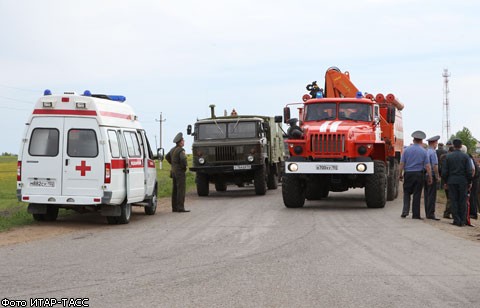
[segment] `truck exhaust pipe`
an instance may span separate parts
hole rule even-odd
[[[209,106],[211,110],[211,118],[216,118],[215,113],[215,106],[216,105],[213,104],[209,105]]]

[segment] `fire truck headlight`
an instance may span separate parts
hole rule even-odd
[[[360,164],[357,164],[356,169],[359,172],[364,172],[368,169],[367,168],[366,164],[362,163],[358,163]]]
[[[364,145],[360,145],[362,146],[359,146],[357,150],[360,155],[365,155],[367,153],[367,149]]]
[[[247,158],[248,162],[252,163],[254,160],[254,156],[253,155],[249,155]]]
[[[296,172],[298,169],[298,165],[295,163],[290,163],[288,166],[288,170],[292,172]]]
[[[294,153],[298,155],[302,153],[303,152],[303,148],[300,146],[295,146],[294,149]]]
[[[205,163],[205,159],[202,157],[198,158],[198,160],[199,164],[203,165]]]

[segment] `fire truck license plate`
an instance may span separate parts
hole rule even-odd
[[[334,170],[338,170],[338,166],[336,165],[317,165],[316,168],[318,170],[328,170],[326,171]]]
[[[31,181],[30,182],[30,186],[35,187],[51,187],[51,188],[55,187],[55,181],[47,180],[33,180]]]
[[[251,165],[235,165],[234,168],[234,170],[249,170],[251,169]]]

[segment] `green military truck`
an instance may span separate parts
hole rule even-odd
[[[237,115],[234,110],[230,116],[215,116],[214,105],[211,105],[211,118],[199,120],[195,123],[193,133],[191,124],[187,129],[187,133],[195,138],[192,146],[193,160],[193,166],[190,170],[196,172],[196,184],[198,196],[209,196],[209,183],[215,184],[216,191],[226,191],[228,185],[232,184],[242,187],[253,182],[256,195],[264,195],[267,189],[277,189],[279,178],[283,170],[284,162],[284,151],[283,132],[281,128],[282,116],[273,117],[253,115]]]

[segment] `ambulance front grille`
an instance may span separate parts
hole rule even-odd
[[[345,139],[346,139],[344,134],[311,134],[311,140],[310,144],[312,152],[318,154],[339,154],[345,152]]]
[[[215,148],[215,159],[217,162],[220,161],[235,161],[236,159],[236,152],[234,147],[232,146],[219,146]]]

